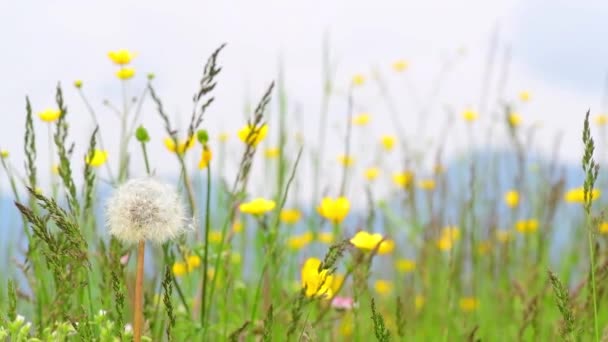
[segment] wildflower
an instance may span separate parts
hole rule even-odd
[[[508,115],[508,122],[510,126],[515,127],[519,126],[521,124],[522,120],[521,116],[517,113],[513,112]]]
[[[288,239],[287,244],[291,249],[298,250],[303,248],[312,242],[313,238],[313,236],[312,232],[308,231],[300,235],[293,236]]]
[[[201,265],[201,260],[199,256],[197,255],[192,255],[187,257],[186,262],[187,267],[188,271],[191,271],[197,268]]]
[[[53,164],[51,168],[51,170],[53,174],[58,175],[60,171],[60,167],[59,164]]]
[[[518,206],[519,205],[520,195],[519,197],[519,192],[515,190],[508,190],[504,195],[504,200],[506,204],[509,208],[514,208]]]
[[[96,149],[95,149],[92,154],[93,155],[88,155],[85,159],[87,164],[94,167],[98,167],[104,164],[107,160],[108,156],[108,152],[104,150]]]
[[[497,230],[496,233],[496,239],[501,243],[506,243],[512,240],[512,235],[511,231],[503,230]]]
[[[442,237],[446,237],[450,239],[455,241],[460,239],[460,230],[458,227],[454,226],[446,226],[442,231],[441,233]]]
[[[401,59],[394,62],[393,62],[392,66],[393,70],[397,72],[401,72],[405,71],[408,67],[408,62],[404,60]]]
[[[196,142],[196,140],[192,136],[188,141],[188,139],[178,142],[177,146],[176,147],[175,140],[171,137],[167,137],[164,141],[165,147],[171,152],[176,153],[183,154],[188,150],[194,146]]]
[[[83,81],[79,79],[74,81],[74,86],[79,89],[82,88],[83,82]]]
[[[319,214],[326,219],[336,224],[342,222],[347,215],[350,209],[350,204],[349,200],[345,197],[340,197],[336,198],[324,197],[321,202],[317,209]]]
[[[437,247],[442,251],[450,251],[453,246],[453,240],[447,237],[441,237],[437,242]]]
[[[422,295],[418,295],[420,294],[416,295],[414,301],[415,309],[420,310],[424,306],[425,302],[425,297]]]
[[[273,210],[277,204],[273,200],[269,200],[262,198],[256,198],[248,202],[240,204],[239,208],[241,212],[254,215],[261,215]]]
[[[486,240],[487,241],[482,241],[478,243],[477,250],[478,254],[482,256],[487,254],[491,251],[492,247],[492,246],[491,242]]]
[[[43,121],[48,122],[53,122],[57,120],[61,115],[61,110],[58,109],[48,108],[38,113],[39,118]]]
[[[198,166],[200,170],[207,168],[208,165],[212,158],[212,152],[210,148],[206,145],[204,145],[203,148],[200,161],[199,162]]]
[[[334,297],[331,302],[331,305],[334,309],[339,310],[350,310],[354,308],[355,307],[355,303],[353,298],[351,297]]]
[[[385,295],[389,294],[392,290],[393,289],[393,285],[390,281],[384,280],[379,279],[374,282],[374,289],[377,293],[381,295]]]
[[[290,224],[295,224],[300,220],[302,215],[300,211],[297,209],[282,209],[280,215],[280,219],[283,223]]]
[[[333,278],[328,269],[321,268],[321,260],[314,258],[308,258],[305,262],[302,268],[301,273],[302,286],[305,290],[305,295],[308,297],[333,297],[333,292],[331,289]]]
[[[213,230],[209,232],[209,243],[214,244],[218,244],[222,242],[223,238],[222,232],[221,231]]]
[[[223,132],[218,135],[218,140],[222,143],[223,143],[227,142],[229,138],[229,134],[225,132]]]
[[[10,154],[8,150],[4,149],[1,149],[0,152],[0,158],[4,159],[8,158]]]
[[[334,274],[333,276],[333,280],[331,285],[332,293],[335,295],[340,291],[342,287],[345,280],[345,276],[342,274]]]
[[[130,51],[126,49],[121,49],[117,50],[108,52],[108,56],[112,61],[113,62],[118,65],[125,65],[131,62],[131,61],[135,56],[135,54]]]
[[[247,144],[255,147],[262,141],[264,140],[267,135],[268,131],[268,125],[264,124],[258,127],[253,127],[248,124],[242,128],[238,131],[238,135],[239,139]]]
[[[608,115],[604,114],[597,114],[594,120],[597,126],[606,126],[604,125],[608,124]]]
[[[416,262],[410,259],[399,259],[395,262],[395,266],[397,270],[403,273],[409,273],[414,271],[416,267]]]
[[[355,86],[361,86],[365,83],[366,79],[364,75],[360,74],[354,74],[352,78],[352,85]]]
[[[407,171],[403,171],[405,172],[400,172],[394,173],[392,178],[394,183],[399,187],[401,188],[405,188],[409,187],[412,183],[414,176],[413,172]]]
[[[524,90],[519,93],[519,99],[523,102],[528,102],[531,98],[531,93],[528,91]]]
[[[470,122],[476,121],[478,118],[478,113],[475,111],[471,109],[467,109],[463,111],[461,115],[465,121]]]
[[[338,158],[339,163],[343,166],[345,167],[349,167],[355,164],[355,160],[353,157],[346,155],[339,155]]]
[[[474,311],[477,309],[479,304],[477,299],[474,297],[464,297],[459,300],[459,305],[462,311],[466,313]]]
[[[533,233],[537,231],[539,225],[538,220],[534,219],[530,219],[528,220],[520,220],[515,223],[515,228],[518,232],[523,233]]]
[[[364,173],[364,176],[367,181],[373,181],[378,178],[378,177],[380,173],[380,169],[377,167],[370,167],[366,169]]]
[[[185,211],[179,195],[171,186],[163,184],[151,177],[128,180],[114,192],[107,203],[107,222],[110,234],[127,243],[136,243],[143,240],[151,240],[160,244],[183,233],[186,227]]]
[[[130,67],[123,67],[125,68],[121,68],[116,72],[116,76],[120,79],[123,80],[127,80],[132,78],[135,74],[135,69]]]
[[[389,151],[391,151],[394,147],[396,140],[395,136],[391,135],[382,135],[380,139],[380,142],[384,150]]]
[[[584,203],[584,188],[582,187],[577,187],[579,188],[570,189],[565,195],[565,201],[569,203]],[[594,188],[591,192],[590,197],[592,201],[593,201],[600,197],[600,190]]]
[[[608,222],[602,222],[599,226],[599,232],[604,235],[607,235],[608,233]]]
[[[236,219],[238,220],[235,220],[232,226],[232,230],[236,233],[239,233],[243,231],[244,226],[241,220]]]
[[[172,267],[172,271],[175,276],[179,277],[184,275],[187,274],[188,270],[186,263],[182,262],[175,262]]]
[[[279,155],[279,148],[273,147],[271,147],[266,149],[264,154],[267,159],[274,159],[278,157]]]
[[[368,125],[371,120],[371,117],[369,113],[362,113],[360,114],[355,116],[352,120],[353,125],[362,126]]]
[[[423,179],[418,182],[418,187],[423,190],[431,191],[434,190],[435,186],[435,181],[432,179]]]
[[[328,244],[329,244],[333,243],[334,239],[334,234],[331,232],[319,232],[318,235],[318,240],[323,243]]]
[[[365,231],[358,231],[354,237],[350,239],[350,243],[356,247],[360,249],[368,251],[372,251],[376,249],[378,254],[386,254],[392,252],[394,248],[394,241],[390,240],[385,240],[381,234],[377,233],[371,234]]]

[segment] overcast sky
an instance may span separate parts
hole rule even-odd
[[[99,113],[102,133],[110,151],[116,151],[116,118],[101,104],[105,98],[118,104],[121,98],[119,82],[114,76],[115,68],[107,58],[108,50],[127,47],[138,54],[133,64],[138,73],[129,86],[132,96],[144,89],[146,72],[156,73],[155,85],[166,106],[184,127],[191,109],[191,96],[196,87],[205,59],[222,41],[229,44],[219,59],[223,68],[216,94],[216,101],[203,124],[215,135],[222,130],[231,131],[234,151],[238,151],[233,134],[244,121],[243,107],[247,100],[255,102],[276,76],[279,58],[283,60],[291,114],[308,142],[316,140],[320,98],[322,42],[325,34],[330,38],[332,59],[337,65],[335,86],[338,91],[345,89],[354,73],[369,75],[374,67],[387,79],[403,113],[408,134],[414,134],[418,128],[411,97],[402,83],[413,84],[417,93],[423,95],[429,92],[441,65],[447,60],[458,60],[442,84],[441,91],[428,117],[429,123],[426,138],[434,140],[446,118],[446,106],[458,112],[468,106],[478,106],[484,69],[492,36],[498,37],[499,50],[489,92],[495,91],[504,48],[510,45],[512,58],[504,97],[512,101],[522,89],[532,92],[532,101],[520,109],[526,126],[541,123],[536,149],[547,152],[556,133],[564,131],[562,158],[578,162],[580,153],[580,130],[585,111],[590,107],[594,115],[600,111],[601,95],[608,64],[608,4],[601,1],[498,0],[446,1],[356,1],[352,0],[316,1],[107,1],[94,2],[72,1],[0,1],[0,39],[2,50],[0,97],[4,119],[0,127],[0,146],[11,151],[13,163],[21,167],[24,118],[24,95],[30,95],[35,112],[54,105],[54,87],[59,80],[64,86],[72,124],[72,138],[78,145],[77,155],[82,155],[92,128],[89,116],[72,85],[74,79],[83,79],[85,92]],[[367,132],[355,132],[355,138],[371,137],[373,144],[381,133],[395,133],[385,106],[378,101],[378,89],[372,81],[355,93],[356,109],[373,113],[372,125]],[[172,158],[161,145],[164,134],[160,121],[152,106],[147,105],[141,118],[155,139],[150,145],[153,162],[159,173],[172,171],[163,167],[165,159]],[[331,135],[327,163],[332,163],[339,152],[346,104],[343,97],[337,94],[330,111]],[[458,123],[451,135],[448,157],[453,156],[466,141],[464,123]],[[405,75],[391,73],[390,65],[395,59],[405,59],[411,64]],[[475,134],[480,143],[487,124],[492,120],[490,113],[482,113]],[[46,142],[46,129],[42,122],[36,121],[39,141]],[[41,164],[46,163],[46,146],[41,142]],[[500,144],[502,138],[497,135],[494,144]]]

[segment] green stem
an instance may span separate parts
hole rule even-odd
[[[209,162],[207,166],[206,194],[205,223],[205,241],[203,269],[203,281],[201,299],[201,315],[200,313],[201,325],[204,326],[205,324],[205,318],[206,299],[208,276],[208,256],[209,246],[210,218],[210,208],[211,186],[211,163]]]
[[[593,236],[591,218],[588,212],[586,216],[587,222],[588,234],[588,239],[591,273],[591,286],[593,302],[594,326],[595,341],[600,341],[599,332],[598,320],[597,301],[596,291],[595,272],[595,257],[593,241]]]
[[[151,173],[149,164],[149,160],[146,147],[144,142],[141,142],[141,146],[143,154],[145,164],[147,175],[150,175]]]

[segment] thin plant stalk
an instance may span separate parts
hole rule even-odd
[[[207,290],[208,276],[207,272],[208,272],[209,237],[210,227],[210,210],[211,188],[211,161],[209,161],[207,166],[207,170],[206,174],[207,178],[206,183],[207,188],[206,191],[205,224],[205,245],[203,259],[203,278],[201,304],[201,314],[200,312],[201,325],[204,325],[205,321],[206,296]]]
[[[134,342],[140,342],[142,333],[143,325],[143,286],[144,264],[145,240],[140,240],[138,245],[137,264],[136,278],[135,289],[135,293],[133,314],[134,316],[133,320],[133,324]]]

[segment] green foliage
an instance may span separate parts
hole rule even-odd
[[[375,305],[375,301],[372,297],[371,304],[372,315],[371,317],[373,322],[374,332],[376,337],[378,341],[382,342],[386,342],[390,341],[390,331],[386,328],[382,314],[378,313]]]

